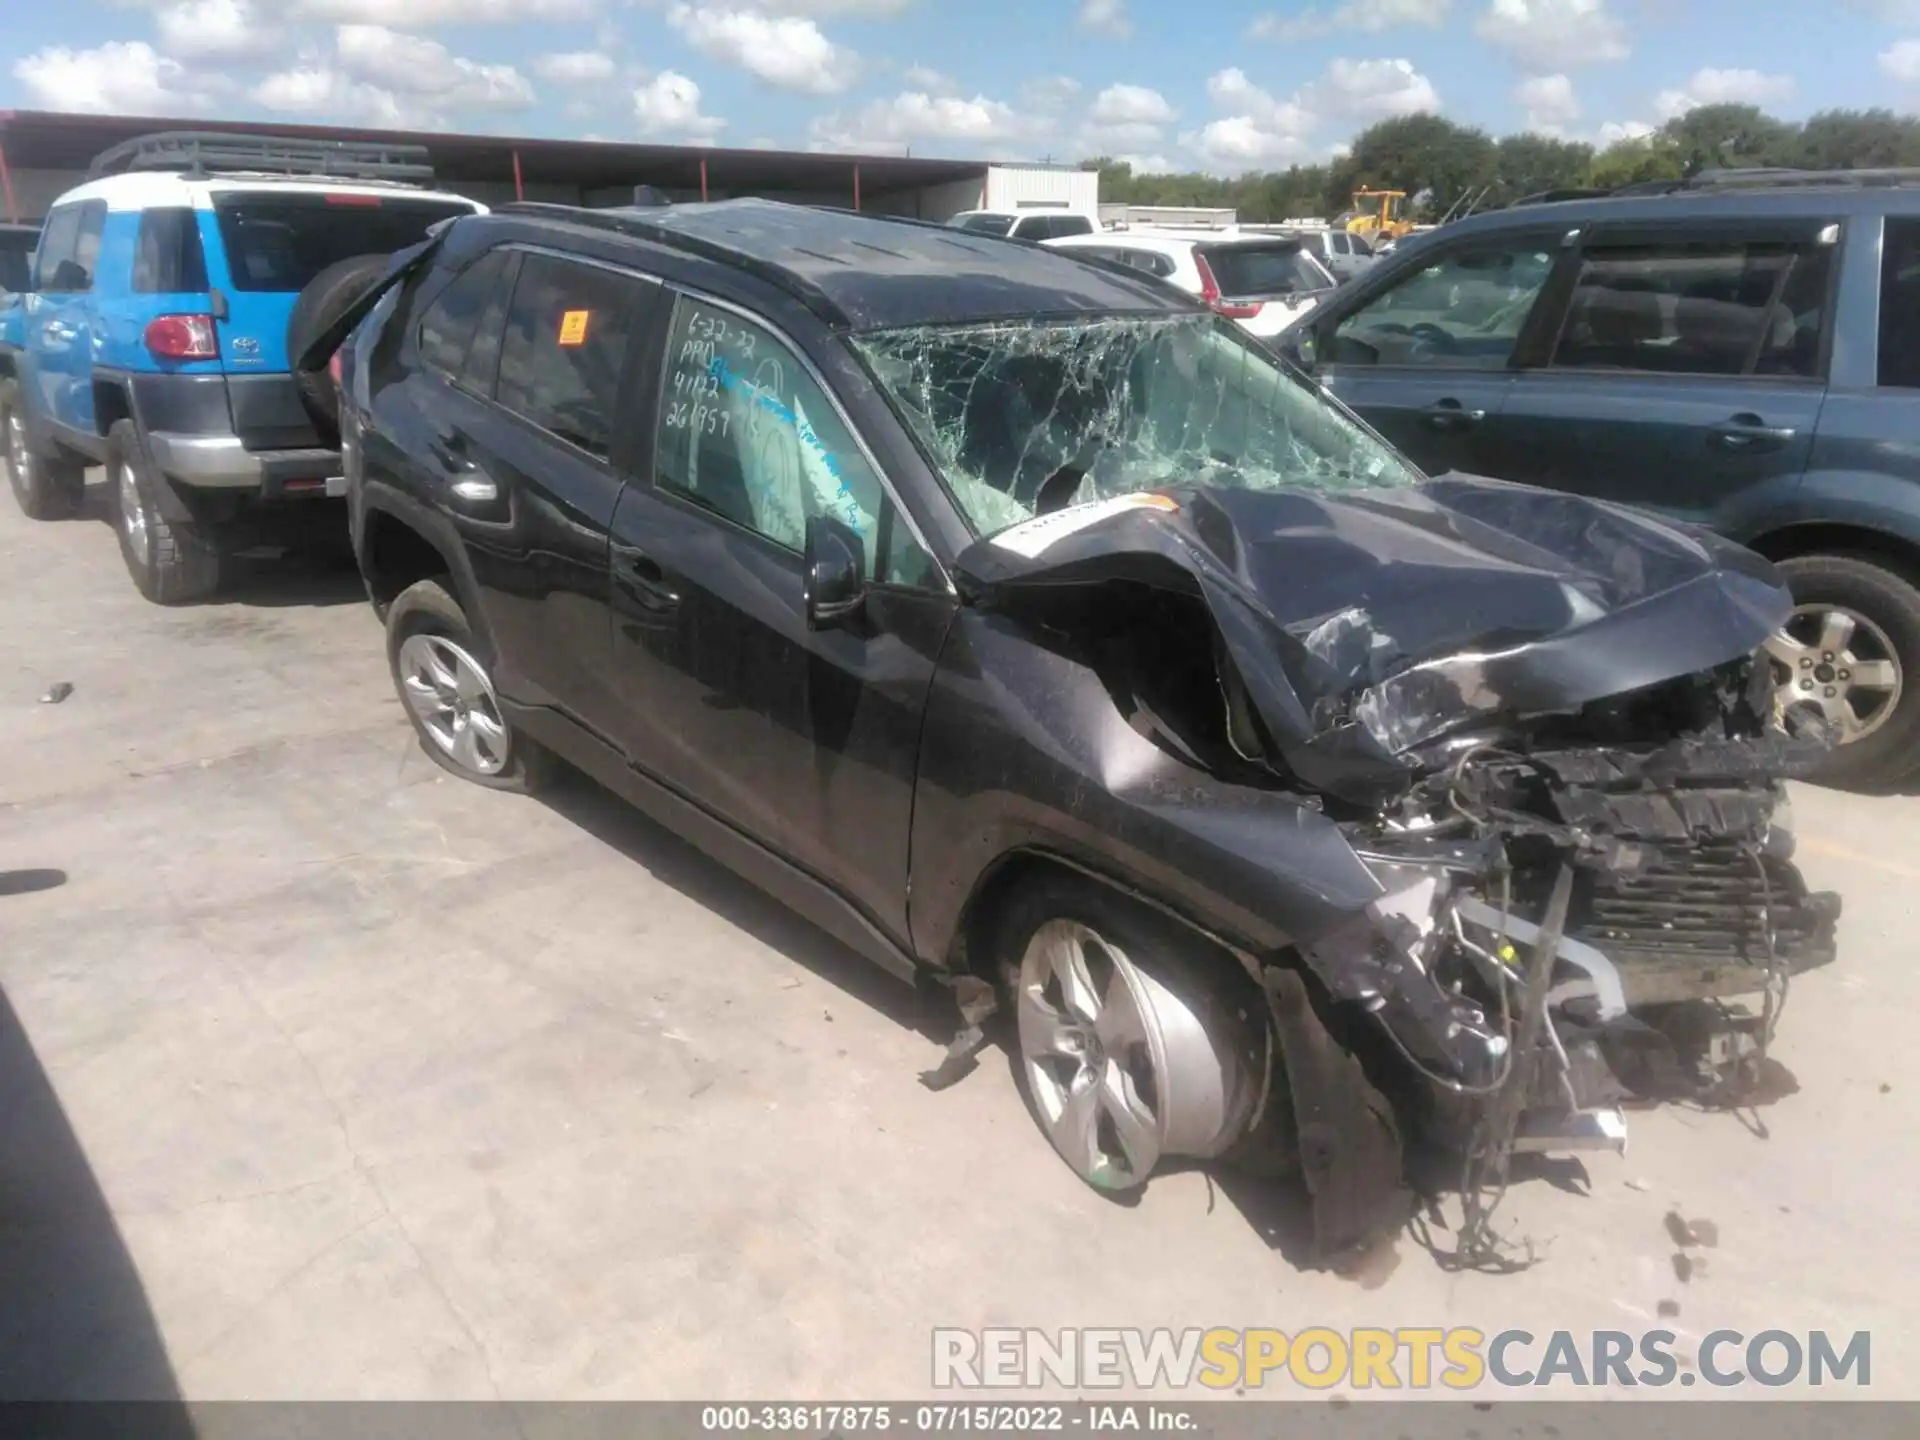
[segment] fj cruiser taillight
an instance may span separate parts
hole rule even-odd
[[[343,378],[343,361],[341,351],[336,349],[328,361],[328,372],[336,388],[342,384]]]
[[[157,358],[171,360],[202,360],[217,359],[219,354],[213,318],[206,315],[162,315],[149,322],[144,331],[144,342],[149,352]]]
[[[1205,256],[1196,252],[1193,258],[1201,280],[1201,299],[1217,313],[1225,317],[1240,320],[1257,317],[1262,311],[1262,302],[1230,303],[1223,299],[1221,289]]]

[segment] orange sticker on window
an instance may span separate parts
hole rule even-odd
[[[580,346],[586,341],[590,311],[583,310],[570,310],[563,313],[557,343],[562,346]]]

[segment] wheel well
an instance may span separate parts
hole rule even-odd
[[[1920,582],[1920,546],[1881,530],[1841,523],[1807,523],[1768,532],[1747,542],[1749,547],[1769,560],[1777,561],[1814,554],[1848,555],[1881,563],[1911,581]]]
[[[434,544],[405,521],[382,511],[372,511],[367,518],[363,567],[373,601],[383,611],[404,590],[418,581],[449,573],[451,568],[446,558]]]
[[[102,435],[107,434],[115,422],[133,418],[126,390],[118,383],[95,379],[93,383],[94,401],[97,432]]]

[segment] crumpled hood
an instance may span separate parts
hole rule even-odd
[[[1196,594],[1204,601],[1249,702],[1294,775],[1331,793],[1366,799],[1406,781],[1403,751],[1486,716],[1560,712],[1749,655],[1789,615],[1790,602],[1780,576],[1767,562],[1729,541],[1604,502],[1496,481],[1450,474],[1410,489],[1326,493],[1185,486],[1097,501],[1038,517],[971,546],[957,560],[963,590],[978,603],[1018,612],[1024,594],[1066,586],[1131,582]]]

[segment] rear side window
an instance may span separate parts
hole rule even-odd
[[[1813,244],[1713,242],[1650,246],[1596,248],[1585,253],[1551,363],[1560,368],[1623,369],[1710,376],[1774,375],[1816,377],[1832,247]]]
[[[162,207],[142,212],[136,243],[132,287],[136,293],[206,293],[209,289],[202,243],[195,212],[188,207]]]
[[[27,290],[31,283],[31,255],[35,242],[35,236],[23,234],[0,234],[0,292],[17,293]]]
[[[418,348],[421,364],[452,379],[461,377],[484,310],[505,277],[509,256],[506,251],[495,251],[481,258],[447,285],[422,317],[418,334]]]
[[[1329,240],[1334,252],[1343,255],[1351,254],[1351,242],[1348,234],[1341,232],[1330,232]]]
[[[595,267],[544,256],[524,256],[507,313],[494,399],[537,427],[603,460],[609,455],[621,373],[627,349],[628,317],[645,282]]]
[[[1370,257],[1373,253],[1368,243],[1363,236],[1348,234],[1343,236],[1352,254],[1356,256]]]
[[[234,289],[241,291],[298,293],[322,270],[342,260],[369,254],[391,254],[424,240],[429,227],[439,220],[472,213],[470,205],[400,196],[341,194],[280,194],[263,192],[222,195],[216,199],[216,211]]]
[[[1878,353],[1878,384],[1883,387],[1920,389],[1920,220],[1889,218],[1885,223],[1881,282]]]
[[[1317,261],[1295,242],[1275,245],[1243,245],[1207,247],[1202,252],[1225,297],[1267,297],[1329,287],[1331,279]]]

